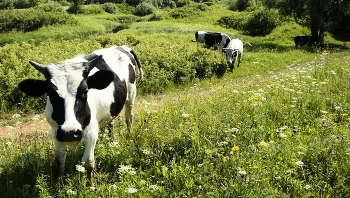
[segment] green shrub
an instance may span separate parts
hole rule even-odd
[[[276,10],[266,10],[262,9],[253,13],[253,14],[247,22],[245,26],[245,31],[249,34],[254,35],[252,36],[260,35],[264,35],[269,34],[272,30],[278,26],[280,22],[279,20],[279,16]]]
[[[136,6],[134,14],[139,16],[143,16],[147,15],[152,14],[156,11],[156,7],[155,7],[152,5],[148,3],[144,2],[142,2],[142,3]]]
[[[40,2],[40,0],[31,0],[33,1],[27,0],[3,0],[1,1],[0,2],[0,9],[20,9],[29,8],[38,5]]]
[[[186,5],[190,4],[190,0],[178,0],[176,4],[177,7],[184,7]]]
[[[125,3],[121,3],[123,4],[117,4],[119,14],[120,13],[129,14],[133,14],[135,9],[136,8]]]
[[[235,11],[243,11],[245,10],[252,5],[251,0],[233,0],[229,1],[229,9]]]
[[[103,10],[102,6],[98,5],[87,5],[85,6],[84,6],[80,9],[79,14],[87,14],[85,15],[92,14],[99,14],[104,12],[104,8]]]
[[[51,2],[47,3],[41,4],[35,7],[35,9],[42,10],[46,12],[59,12],[64,13],[66,12],[64,8],[60,3],[56,2]]]
[[[0,32],[8,32],[14,30],[27,32],[36,30],[44,26],[56,24],[77,24],[77,21],[71,15],[58,12],[46,12],[42,10],[34,9],[28,9],[26,10],[3,10],[0,14]]]
[[[152,21],[159,21],[163,20],[163,15],[159,15],[155,13],[156,14],[152,14],[150,18],[147,20]]]
[[[103,10],[108,13],[112,14],[116,14],[118,10],[118,8],[116,4],[112,3],[106,3],[102,5]]]
[[[71,0],[72,4],[68,9],[67,12],[73,14],[80,14],[82,11],[85,0]]]
[[[229,16],[224,16],[220,18],[217,22],[220,25],[226,28],[230,28],[238,30],[244,30],[245,28],[245,26],[249,18],[250,14],[251,13],[242,12],[238,12],[240,13]]]
[[[168,13],[169,16],[175,19],[183,18],[192,16],[196,16],[200,15],[200,11],[201,12],[198,8],[189,6],[185,6],[185,7],[178,8],[169,10]]]

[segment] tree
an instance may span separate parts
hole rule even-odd
[[[349,22],[350,18],[350,0],[282,0],[277,4],[282,14],[287,15],[293,16],[296,22],[303,23],[309,26],[312,36],[314,37],[318,44],[323,44],[324,40],[325,32],[340,28],[340,29],[348,31],[350,26],[345,23],[347,25],[343,25],[344,22]]]
[[[71,7],[66,11],[70,12],[68,13],[79,14],[80,11],[86,0],[69,0],[71,3],[72,1],[72,3]]]

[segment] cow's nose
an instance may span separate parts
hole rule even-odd
[[[82,130],[77,129],[71,130],[63,130],[61,126],[59,126],[57,130],[57,132],[56,139],[61,142],[65,142],[80,141],[82,139],[83,135],[83,134]]]

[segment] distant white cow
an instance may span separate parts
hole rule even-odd
[[[230,41],[226,48],[222,49],[225,51],[226,55],[227,62],[229,65],[230,71],[232,72],[234,68],[234,64],[235,64],[237,57],[238,59],[238,63],[237,67],[239,67],[241,59],[243,55],[243,50],[244,50],[243,46],[246,44],[252,45],[249,43],[242,44],[244,43],[240,40],[238,39],[234,39]]]
[[[194,42],[204,43],[208,48],[212,47],[217,48],[218,51],[222,52],[223,48],[225,48],[228,44],[230,41],[230,37],[227,35],[223,33],[212,32],[198,31],[195,34],[196,41],[195,39]]]
[[[20,90],[33,97],[38,97],[46,93],[48,96],[45,112],[46,118],[51,126],[55,146],[56,159],[59,174],[63,174],[65,170],[66,146],[74,147],[80,142],[85,142],[85,151],[82,160],[87,171],[87,176],[90,186],[94,186],[92,179],[92,175],[94,167],[94,151],[98,136],[99,124],[106,121],[110,121],[119,114],[125,106],[126,122],[129,130],[132,122],[132,110],[136,94],[136,71],[138,69],[142,78],[142,69],[139,61],[134,51],[126,46],[114,46],[110,48],[98,50],[87,56],[78,56],[72,59],[55,64],[43,65],[30,61],[30,64],[45,76],[46,80],[29,79],[22,81],[19,85]]]

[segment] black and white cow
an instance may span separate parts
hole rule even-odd
[[[296,49],[298,45],[301,46],[306,45],[311,46],[315,44],[316,42],[313,36],[296,36],[295,38],[294,36],[295,47]]]
[[[99,124],[106,121],[110,121],[120,113],[124,106],[127,126],[130,130],[133,115],[132,110],[136,94],[136,75],[137,69],[141,79],[143,72],[138,58],[133,50],[126,46],[114,46],[110,48],[98,50],[89,55],[85,56],[79,55],[69,60],[55,64],[42,65],[32,61],[29,63],[45,76],[45,80],[28,79],[19,83],[19,89],[30,96],[37,97],[47,93],[48,97],[45,112],[46,118],[52,128],[52,132],[55,145],[56,160],[58,165],[58,170],[59,174],[64,174],[66,153],[66,146],[73,147],[77,146],[79,142],[85,142],[85,150],[82,160],[86,169],[90,187],[95,185],[92,180],[92,175],[94,167],[94,150],[98,136]]]
[[[212,47],[217,48],[218,51],[222,52],[222,49],[226,47],[230,41],[230,37],[227,35],[223,33],[212,32],[198,31],[195,34],[196,41],[195,39],[194,42],[204,43],[208,48]]]
[[[244,50],[243,46],[248,43],[251,47],[251,44],[247,42],[243,44],[244,43],[240,40],[238,39],[234,39],[230,41],[227,47],[228,48],[223,48],[226,54],[227,63],[228,63],[231,72],[232,72],[234,68],[234,64],[238,58],[238,62],[237,67],[241,66],[240,65],[241,59],[243,55],[243,50]]]

